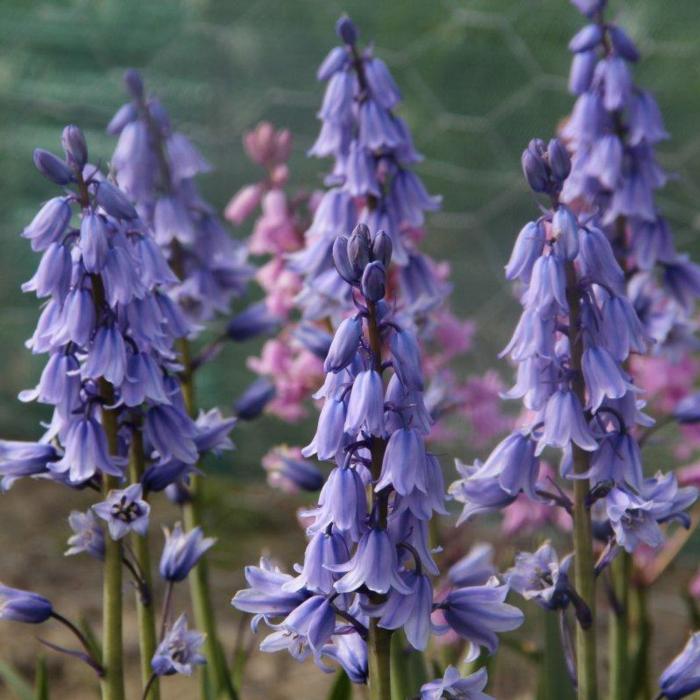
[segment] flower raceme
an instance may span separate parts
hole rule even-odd
[[[590,478],[593,492],[605,487],[623,510],[612,521],[643,529],[643,521],[632,514],[639,511],[637,492],[650,488],[643,480],[641,458],[633,429],[649,422],[639,409],[636,388],[624,364],[631,352],[643,352],[649,339],[626,294],[622,272],[606,235],[601,232],[595,219],[576,216],[571,208],[559,201],[559,194],[569,181],[568,155],[560,142],[533,140],[523,154],[523,170],[532,190],[549,195],[553,205],[538,220],[528,223],[519,234],[505,275],[521,284],[522,317],[505,351],[517,365],[517,382],[505,397],[522,399],[532,416],[527,425],[500,442],[483,465],[460,466],[463,477],[450,488],[455,498],[465,504],[463,519],[483,510],[501,509],[514,501],[521,492],[540,500],[551,497],[548,484],[539,482],[539,456],[547,448],[555,447],[563,450],[562,476],[572,478],[571,457],[572,445],[589,454],[590,470],[574,478]],[[654,528],[670,514],[682,511],[696,499],[694,491],[685,491],[677,498],[675,476],[663,477],[669,488],[654,489],[658,502],[643,501]],[[629,549],[636,540],[616,526],[617,544]],[[571,342],[580,343],[577,360]]]
[[[391,255],[391,239],[380,231],[373,236],[365,225],[360,223],[349,237],[340,236],[333,245],[333,256],[338,272],[355,300],[356,312],[337,327],[326,361],[327,376],[318,395],[324,402],[315,436],[303,453],[335,464],[319,496],[318,506],[305,513],[310,540],[297,576],[287,575],[265,563],[245,570],[249,588],[237,593],[232,605],[254,615],[254,630],[261,621],[275,630],[260,646],[267,651],[286,649],[297,658],[312,656],[322,669],[330,658],[340,663],[354,682],[367,681],[367,636],[371,624],[390,630],[403,629],[411,646],[424,650],[434,624],[431,619],[438,607],[447,624],[437,628],[440,633],[452,627],[472,644],[493,651],[497,645],[496,633],[516,628],[523,621],[520,611],[504,602],[508,588],[493,580],[485,585],[467,585],[456,588],[440,603],[434,602],[431,576],[438,573],[427,544],[427,524],[434,512],[445,512],[439,463],[426,447],[425,438],[431,426],[423,400],[420,349],[412,327],[404,325],[385,300],[386,271]],[[366,492],[371,494],[369,510]]]

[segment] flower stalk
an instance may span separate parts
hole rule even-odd
[[[577,692],[579,700],[597,700],[597,695],[595,583],[593,542],[590,511],[587,501],[591,483],[586,478],[577,478],[574,482],[574,507],[573,511],[574,529],[574,577],[576,590],[590,610],[591,624],[586,628],[580,624],[576,625]],[[573,372],[572,389],[582,406],[586,404],[585,387],[582,369],[583,341],[581,330],[581,306],[575,268],[572,261],[566,264],[567,300],[569,307],[569,340],[571,352],[571,368]],[[573,442],[571,446],[574,473],[579,476],[589,471],[589,453]]]
[[[216,695],[231,700],[237,700],[238,696],[230,676],[219,640],[211,597],[206,559],[201,559],[190,573],[189,580],[196,627],[206,634],[204,645],[207,665],[203,671],[208,677],[210,686],[216,689]],[[182,383],[183,398],[188,412],[194,419],[197,410],[191,347],[187,338],[179,340],[179,347],[183,366]],[[202,525],[201,505],[202,497],[201,478],[196,474],[192,474],[190,480],[189,499],[183,505],[183,517],[186,530],[190,531]]]
[[[155,615],[152,592],[152,581],[150,549],[148,535],[142,536],[134,532],[131,536],[135,560],[138,568],[141,584],[136,594],[139,644],[142,680],[144,687],[144,700],[159,700],[160,694],[158,678],[152,679],[151,661],[157,647]],[[130,451],[129,474],[131,483],[139,483],[145,469],[145,458],[142,434],[140,428],[133,431]]]

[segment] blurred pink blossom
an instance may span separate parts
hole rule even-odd
[[[298,421],[308,413],[304,402],[323,381],[323,365],[320,359],[309,351],[291,342],[287,334],[283,333],[280,337],[269,340],[264,344],[260,357],[249,357],[246,365],[256,373],[267,377],[274,383],[277,394],[268,406],[267,411],[287,421]]]

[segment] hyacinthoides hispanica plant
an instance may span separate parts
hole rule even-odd
[[[192,325],[190,332],[178,340],[182,364],[181,378],[185,405],[190,416],[196,415],[195,370],[214,356],[225,339],[244,340],[272,327],[276,320],[262,305],[255,305],[231,321],[223,334],[203,349],[198,357],[193,357],[192,340],[218,314],[228,313],[232,298],[242,295],[253,272],[246,262],[246,250],[227,234],[213,210],[198,194],[194,177],[210,169],[202,156],[183,134],[173,129],[166,111],[157,98],[146,95],[141,78],[135,70],[125,73],[125,82],[131,100],[120,108],[108,126],[108,132],[120,136],[111,163],[116,180],[132,199],[144,219],[152,226],[156,242],[162,248],[180,280],[169,289],[170,297]],[[217,692],[232,698],[236,696],[218,637],[205,560],[192,570],[190,581],[196,623],[206,633],[209,685]],[[182,505],[185,524],[189,531],[202,525],[202,478],[191,470],[173,481],[171,488],[175,500]],[[246,407],[261,400],[257,394],[246,398]]]
[[[431,423],[423,398],[424,383],[420,348],[411,323],[386,302],[386,273],[392,253],[391,237],[380,231],[371,238],[368,226],[358,223],[351,236],[338,236],[331,249],[335,268],[355,301],[356,311],[338,326],[324,364],[326,379],[316,396],[324,400],[315,436],[303,453],[335,464],[321,492],[317,507],[307,512],[309,544],[296,576],[286,574],[263,558],[259,566],[245,569],[249,588],[236,593],[232,605],[254,615],[254,630],[263,622],[275,630],[260,645],[264,651],[287,650],[298,659],[311,657],[325,671],[327,658],[337,661],[354,683],[368,683],[372,700],[389,700],[391,696],[390,647],[392,634],[401,629],[414,649],[425,650],[431,634],[431,615],[439,609],[445,623],[432,628],[439,633],[453,630],[473,646],[493,652],[497,646],[497,633],[519,627],[523,614],[504,602],[508,588],[494,579],[483,585],[456,587],[437,603],[430,578],[439,574],[428,544],[428,524],[435,513],[444,513],[444,489],[439,461],[424,445]],[[443,680],[423,685],[422,698],[438,698],[450,688],[480,693],[486,682],[485,669],[465,680],[453,669],[448,669]]]
[[[322,131],[309,153],[313,156],[333,159],[332,172],[325,178],[326,192],[291,196],[285,192],[291,139],[287,130],[277,131],[264,121],[244,136],[244,147],[251,160],[265,169],[265,178],[242,187],[227,206],[226,216],[238,226],[261,205],[262,215],[256,220],[247,246],[253,255],[269,254],[273,257],[259,270],[258,279],[265,290],[267,309],[285,319],[281,333],[265,343],[261,356],[248,359],[249,366],[275,385],[276,393],[266,410],[290,422],[307,414],[305,403],[317,383],[333,330],[353,309],[349,293],[331,263],[330,252],[338,233],[349,233],[358,221],[386,231],[394,243],[394,260],[389,271],[388,297],[414,318],[423,337],[430,339],[424,362],[430,382],[425,399],[434,418],[455,412],[470,422],[472,440],[486,442],[509,425],[498,409],[499,378],[494,372],[460,381],[454,375],[449,362],[470,348],[475,324],[455,318],[447,305],[449,268],[421,253],[419,245],[424,235],[425,213],[439,207],[439,198],[429,196],[413,167],[420,157],[413,147],[407,124],[394,113],[402,97],[386,65],[372,50],[359,48],[356,28],[348,17],[341,17],[335,28],[343,44],[331,50],[319,69],[318,78],[328,84],[319,115]],[[280,463],[276,449],[267,461],[276,480]],[[273,390],[261,381],[254,386],[259,392]],[[303,226],[311,212],[311,225]],[[443,423],[440,434],[448,434]]]
[[[616,260],[609,239],[592,218],[578,217],[559,198],[572,165],[563,143],[555,139],[546,144],[536,138],[523,153],[523,168],[531,190],[549,197],[549,206],[520,232],[505,273],[508,279],[520,281],[524,311],[505,353],[518,365],[517,381],[507,398],[521,398],[528,412],[524,425],[498,445],[484,464],[458,465],[463,477],[450,488],[456,499],[464,503],[463,520],[479,512],[499,509],[513,502],[522,491],[535,500],[550,500],[573,515],[573,583],[569,576],[571,556],[559,562],[553,549],[547,545],[534,554],[520,554],[508,577],[511,587],[549,609],[561,611],[564,648],[569,646],[566,608],[573,607],[576,618],[576,654],[567,655],[580,700],[598,698],[595,581],[622,550],[630,553],[642,545],[657,547],[664,541],[659,524],[675,519],[689,525],[686,509],[697,499],[695,488],[679,489],[673,473],[644,478],[635,425],[650,425],[637,400],[638,391],[624,366],[631,352],[644,353],[649,339],[626,293],[624,273]],[[539,483],[540,456],[547,447],[562,449],[561,477],[573,480],[573,502],[552,478]],[[594,534],[607,542],[597,562],[594,557]]]
[[[201,452],[230,448],[227,436],[234,423],[213,410],[191,420],[183,399],[175,341],[189,333],[189,325],[166,291],[178,282],[161,251],[127,196],[88,161],[87,147],[80,129],[69,125],[62,136],[65,160],[38,148],[33,159],[41,174],[64,189],[64,194],[49,200],[22,234],[42,256],[37,272],[22,288],[47,301],[29,346],[33,352],[50,355],[36,389],[21,393],[20,398],[54,406],[48,430],[38,443],[0,442],[0,470],[4,490],[20,477],[43,477],[73,488],[100,491],[105,499],[84,513],[72,512],[68,554],[86,553],[103,562],[103,639],[100,657],[81,631],[38,597],[3,586],[0,596],[0,617],[36,623],[53,616],[77,635],[85,651],[77,652],[50,645],[85,660],[100,674],[104,700],[124,700],[122,621],[123,566],[130,574],[136,587],[144,699],[158,700],[160,676],[178,672],[189,673],[202,660],[197,651],[202,635],[187,631],[184,617],[170,626],[172,584],[183,579],[212,543],[197,527],[185,535],[177,528],[167,535],[159,570],[167,585],[161,625],[157,634],[148,535],[149,493],[162,489],[193,470]]]
[[[680,371],[689,382],[684,392],[689,394],[696,376],[688,375],[690,353],[697,349],[693,317],[695,301],[700,294],[700,268],[676,250],[670,226],[656,204],[655,193],[669,179],[656,160],[655,144],[668,137],[654,95],[634,85],[630,66],[639,60],[638,48],[621,27],[605,18],[607,0],[572,0],[590,22],[572,38],[569,47],[574,55],[568,88],[577,98],[571,117],[561,130],[572,153],[572,171],[562,191],[562,200],[579,209],[594,213],[612,244],[614,254],[625,275],[627,292],[652,343],[652,357],[635,358],[625,366],[643,390],[660,383],[657,376],[649,383],[650,375],[663,370],[666,381],[662,391],[672,391],[671,374]],[[614,693],[621,694],[630,681],[630,650],[628,636],[631,580],[640,606],[644,590],[660,575],[689,536],[684,534],[660,555],[654,567],[634,567],[634,560],[624,554],[612,564],[613,592],[617,600],[610,608],[610,685]],[[685,425],[698,419],[686,404],[678,415]],[[657,428],[672,422],[675,417],[668,414],[657,416]],[[642,669],[649,664],[643,659],[639,659]],[[640,649],[649,648],[645,641]]]
[[[305,249],[292,256],[291,267],[303,275],[303,287],[298,300],[304,321],[328,320],[334,328],[352,309],[352,297],[331,263],[330,250],[339,232],[347,234],[359,222],[367,224],[371,231],[384,230],[391,238],[394,252],[387,290],[389,297],[414,319],[423,337],[430,340],[425,349],[426,365],[430,367],[430,383],[426,396],[433,416],[456,410],[476,426],[473,437],[492,436],[505,428],[500,415],[483,409],[496,405],[497,383],[492,375],[459,383],[448,368],[450,360],[469,349],[474,324],[457,320],[449,309],[448,267],[433,260],[419,249],[425,233],[425,214],[439,209],[441,198],[429,195],[414,167],[423,157],[415,150],[408,125],[396,112],[402,96],[386,64],[369,48],[359,46],[357,28],[347,15],[337,21],[336,31],[343,44],[332,49],[319,67],[318,79],[328,83],[319,113],[322,129],[309,152],[310,156],[333,159],[332,171],[325,178],[326,188],[313,212],[313,220],[305,236]],[[478,417],[488,415],[493,420],[478,422]],[[473,410],[479,395],[480,411]]]

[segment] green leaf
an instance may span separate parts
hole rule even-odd
[[[46,660],[44,656],[40,656],[37,660],[34,685],[34,700],[50,700],[48,676]]]
[[[98,662],[102,663],[102,649],[100,640],[87,618],[81,617],[78,624],[79,629],[83,634],[90,648],[91,653]]]
[[[560,637],[558,612],[543,610],[544,640],[543,656],[540,671],[537,696],[537,700],[575,700],[574,690],[568,674]]]
[[[396,632],[392,635],[391,648],[391,700],[408,700],[417,696],[421,687],[427,680],[426,661],[424,655],[410,646],[402,632]]]
[[[0,678],[18,700],[35,700],[34,692],[30,684],[20,676],[18,672],[10,665],[0,660]]]
[[[336,678],[327,697],[327,700],[351,700],[352,694],[352,684],[348,676],[343,670],[339,670],[336,675]]]

